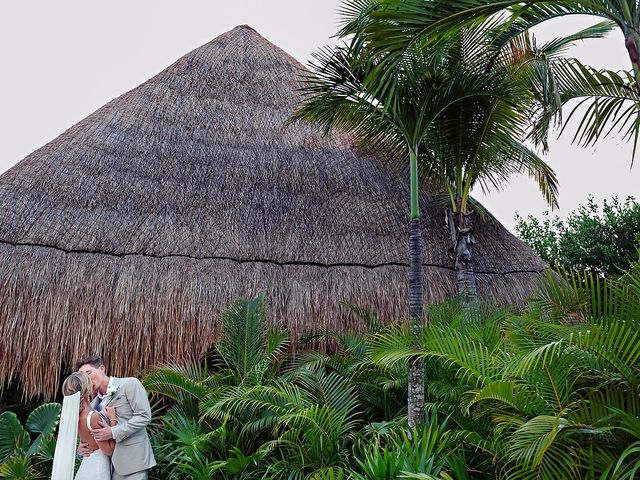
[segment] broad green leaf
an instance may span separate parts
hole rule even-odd
[[[30,444],[30,437],[28,433],[24,428],[18,419],[15,413],[6,411],[0,415],[0,464],[4,462],[14,454],[22,454],[27,450]]]

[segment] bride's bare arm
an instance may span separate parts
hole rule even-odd
[[[99,448],[106,456],[111,456],[115,447],[115,441],[112,439],[105,441],[96,441]],[[99,415],[95,414],[91,416],[91,425],[92,429],[98,429],[103,428],[104,425],[102,423]],[[111,409],[113,412],[113,421],[110,420],[112,419],[108,416],[111,425],[115,425],[115,410]]]

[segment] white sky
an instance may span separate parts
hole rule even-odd
[[[235,0],[228,2],[209,0],[113,0],[100,2],[83,0],[8,0],[0,2],[0,173],[4,171],[112,99],[142,83],[188,52],[239,24],[249,24],[265,37],[305,64],[317,48],[332,41],[330,37],[337,31],[339,0]],[[551,143],[551,152],[544,157],[556,171],[560,181],[560,215],[565,215],[592,194],[599,200],[616,194],[622,198],[632,194],[640,198],[640,162],[630,171],[631,149],[618,139],[604,142],[595,150],[570,145],[570,135]],[[515,178],[506,191],[478,196],[505,226],[512,229],[514,213],[540,215],[547,207],[529,178]],[[621,35],[617,33],[607,39],[587,42],[570,53],[591,65],[612,69],[627,68],[628,62]],[[538,34],[540,41],[595,23],[592,19],[566,18],[544,27]]]

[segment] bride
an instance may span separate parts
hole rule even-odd
[[[53,463],[52,480],[111,480],[111,464],[110,457],[115,446],[114,439],[98,442],[91,436],[91,430],[95,428],[101,428],[100,421],[107,422],[112,426],[116,424],[115,409],[106,406],[104,410],[105,417],[91,409],[92,386],[89,377],[83,372],[75,372],[64,381],[62,389],[64,396],[57,443]],[[84,457],[76,475],[73,478],[77,437],[95,450],[90,456]]]

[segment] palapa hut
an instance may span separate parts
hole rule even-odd
[[[348,136],[338,133],[326,138],[311,124],[286,124],[297,102],[297,76],[304,66],[246,26],[240,26],[188,54],[144,84],[110,102],[0,176],[0,334],[0,382],[20,381],[27,394],[54,394],[61,371],[86,353],[103,352],[114,374],[130,374],[157,363],[203,355],[217,334],[221,309],[237,298],[267,292],[269,320],[300,332],[313,328],[345,329],[353,320],[338,303],[343,300],[376,310],[386,320],[407,315],[408,225],[408,190],[405,179],[383,168],[377,159],[356,148]],[[544,263],[499,224],[479,224],[476,262],[479,296],[503,302],[515,301],[530,292]],[[431,303],[456,294],[443,214],[423,195],[426,297]]]

